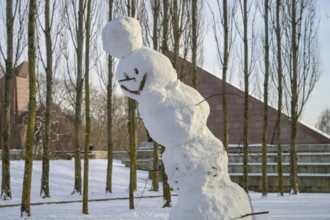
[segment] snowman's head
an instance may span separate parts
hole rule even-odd
[[[167,57],[160,53],[151,49],[146,47],[141,48],[136,50],[128,56],[121,60],[118,65],[117,74],[117,79],[124,93],[131,98],[139,101],[150,98],[149,94],[159,92],[166,93],[167,87],[177,80],[177,75],[170,61]]]
[[[105,51],[111,55],[121,59],[118,65],[117,76],[118,81],[124,93],[128,96],[139,101],[145,98],[149,98],[146,94],[161,90],[165,90],[169,83],[174,82],[177,78],[176,72],[175,72],[169,59],[165,56],[149,48],[142,47],[142,38],[141,27],[139,21],[133,18],[127,17],[123,17],[111,21],[105,26],[102,32],[103,47]]]
[[[124,58],[136,49],[142,47],[142,36],[141,27],[139,21],[133,18],[129,17],[122,17],[113,20],[107,23],[107,24],[103,29],[102,33],[103,49],[112,56],[116,57],[120,59]]]

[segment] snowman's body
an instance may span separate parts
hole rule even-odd
[[[143,47],[140,42],[137,29],[136,20],[131,18],[122,18],[109,23],[103,31],[103,38],[105,50],[111,54],[118,54],[121,59],[118,64],[117,77],[124,93],[137,101],[140,114],[151,137],[166,148],[162,158],[169,178],[170,185],[178,194],[177,202],[171,210],[170,215],[170,220],[214,220],[239,218],[244,215],[252,212],[248,196],[239,186],[231,181],[228,174],[228,158],[221,142],[211,132],[206,125],[207,118],[209,114],[209,105],[196,90],[182,83],[177,79],[177,75],[168,58],[161,54],[149,48]],[[117,51],[121,49],[126,50],[127,42],[120,45],[122,38],[117,32],[125,34],[132,45],[126,52]],[[109,44],[117,43],[115,49],[107,47],[107,39]],[[114,38],[120,43],[113,42]]]

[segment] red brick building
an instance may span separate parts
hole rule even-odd
[[[211,109],[210,115],[208,121],[208,126],[213,133],[220,139],[223,139],[223,121],[222,100],[221,95],[212,96],[216,94],[221,94],[222,86],[222,80],[202,69],[199,69],[200,75],[198,89],[204,98],[214,96],[207,99]],[[244,101],[244,92],[241,90],[227,83],[228,102],[229,134],[229,144],[242,144],[243,136],[243,123]],[[250,95],[249,102],[249,144],[259,144],[262,142],[263,120],[263,102]],[[297,144],[330,144],[330,137],[317,130],[302,123],[298,123],[297,136]],[[276,128],[277,110],[269,106],[268,113],[268,144],[276,144]],[[282,114],[281,131],[281,144],[290,144],[290,118],[286,115]]]
[[[13,86],[11,108],[11,130],[12,136],[11,145],[15,148],[21,148],[25,145],[26,129],[26,125],[23,123],[22,118],[23,114],[27,111],[29,95],[29,87],[28,89],[29,81],[28,66],[28,62],[24,62],[17,66],[14,70],[15,76],[13,82]],[[5,80],[3,76],[0,80],[0,100],[1,98],[0,107],[0,125],[2,122],[2,101],[4,93],[4,86]],[[0,150],[1,148],[1,139],[0,142]],[[1,125],[0,127],[0,133],[1,131]]]
[[[222,80],[214,75],[201,68],[198,68],[198,90],[210,105],[210,113],[207,124],[212,133],[221,140],[223,140],[223,121],[222,99],[221,95],[222,87]],[[234,145],[243,145],[243,124],[244,102],[244,92],[231,84],[227,83],[227,94],[229,129],[229,144]],[[249,144],[262,144],[263,119],[263,102],[250,95],[249,100]],[[297,130],[297,144],[330,144],[330,136],[323,133],[314,128],[299,122]],[[268,112],[268,144],[276,144],[276,128],[277,110],[269,105]],[[192,67],[191,63],[180,58],[177,69],[179,79],[187,84],[191,84]],[[281,144],[290,144],[290,118],[286,115],[282,113],[281,132]]]

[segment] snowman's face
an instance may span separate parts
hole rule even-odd
[[[122,77],[118,79],[118,81],[123,91],[131,97],[131,95],[140,95],[144,88],[147,80],[147,72],[143,73],[136,67],[134,69],[122,72],[122,73],[118,75]]]
[[[143,47],[136,50],[125,58],[121,59],[118,65],[117,74],[117,78],[120,86],[125,94],[129,97],[138,101],[140,101],[143,99],[149,99],[150,93],[164,89],[169,83],[174,82],[177,78],[176,72],[173,68],[171,63],[167,57],[149,48]]]

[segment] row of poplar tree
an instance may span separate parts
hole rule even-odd
[[[62,71],[69,75],[75,89],[74,108],[75,115],[74,126],[74,147],[75,169],[73,193],[83,194],[83,213],[88,213],[88,150],[90,143],[90,104],[89,99],[90,73],[105,67],[105,78],[107,90],[108,163],[105,192],[112,193],[113,138],[112,133],[113,119],[112,110],[114,91],[114,79],[113,74],[116,62],[112,57],[103,55],[100,39],[100,31],[107,21],[119,16],[130,16],[138,18],[142,24],[144,43],[168,56],[175,68],[179,68],[179,56],[192,61],[193,70],[189,77],[179,74],[179,79],[196,88],[198,83],[197,63],[201,64],[202,60],[203,37],[207,24],[205,17],[209,14],[216,44],[222,75],[222,89],[220,98],[223,106],[224,128],[223,140],[226,150],[229,142],[228,125],[228,113],[226,84],[229,77],[228,71],[234,66],[239,65],[245,94],[243,131],[244,156],[244,188],[248,192],[248,177],[249,97],[252,77],[262,71],[264,107],[264,131],[262,140],[263,172],[263,194],[267,194],[267,129],[269,96],[267,91],[272,90],[277,92],[278,125],[280,125],[282,111],[287,102],[288,114],[291,118],[290,182],[294,195],[299,192],[297,177],[296,144],[297,122],[304,106],[320,75],[317,34],[318,19],[316,0],[236,0],[232,1],[216,0],[209,2],[194,0],[125,0],[93,1],[89,0],[41,1],[20,1],[6,0],[6,45],[1,44],[2,66],[4,66],[5,84],[3,103],[2,137],[2,179],[1,198],[11,199],[9,154],[10,146],[10,93],[14,75],[13,70],[21,56],[26,50],[25,45],[27,41],[29,65],[29,110],[25,165],[21,212],[30,215],[30,196],[36,110],[36,67],[41,66],[46,74],[46,99],[44,119],[41,197],[50,197],[49,187],[50,125],[51,127],[52,83],[55,72]],[[130,208],[134,208],[133,192],[136,188],[136,153],[137,137],[135,128],[137,119],[136,104],[133,100],[129,100],[127,118],[129,136],[131,164],[130,185]],[[283,194],[283,179],[281,159],[280,126],[276,126],[278,150],[279,191]],[[171,206],[170,187],[166,183],[167,175],[163,171],[165,206]],[[85,116],[86,126],[84,146],[80,143],[82,115]],[[154,171],[158,170],[159,146],[155,142],[154,149]],[[84,148],[84,175],[81,177],[81,152]],[[157,172],[155,172],[154,190],[158,190]],[[235,59],[234,53],[235,48],[239,51],[240,59]],[[262,66],[261,71],[257,70],[256,66]],[[28,10],[28,19],[24,16]],[[259,48],[257,42],[263,42]]]

